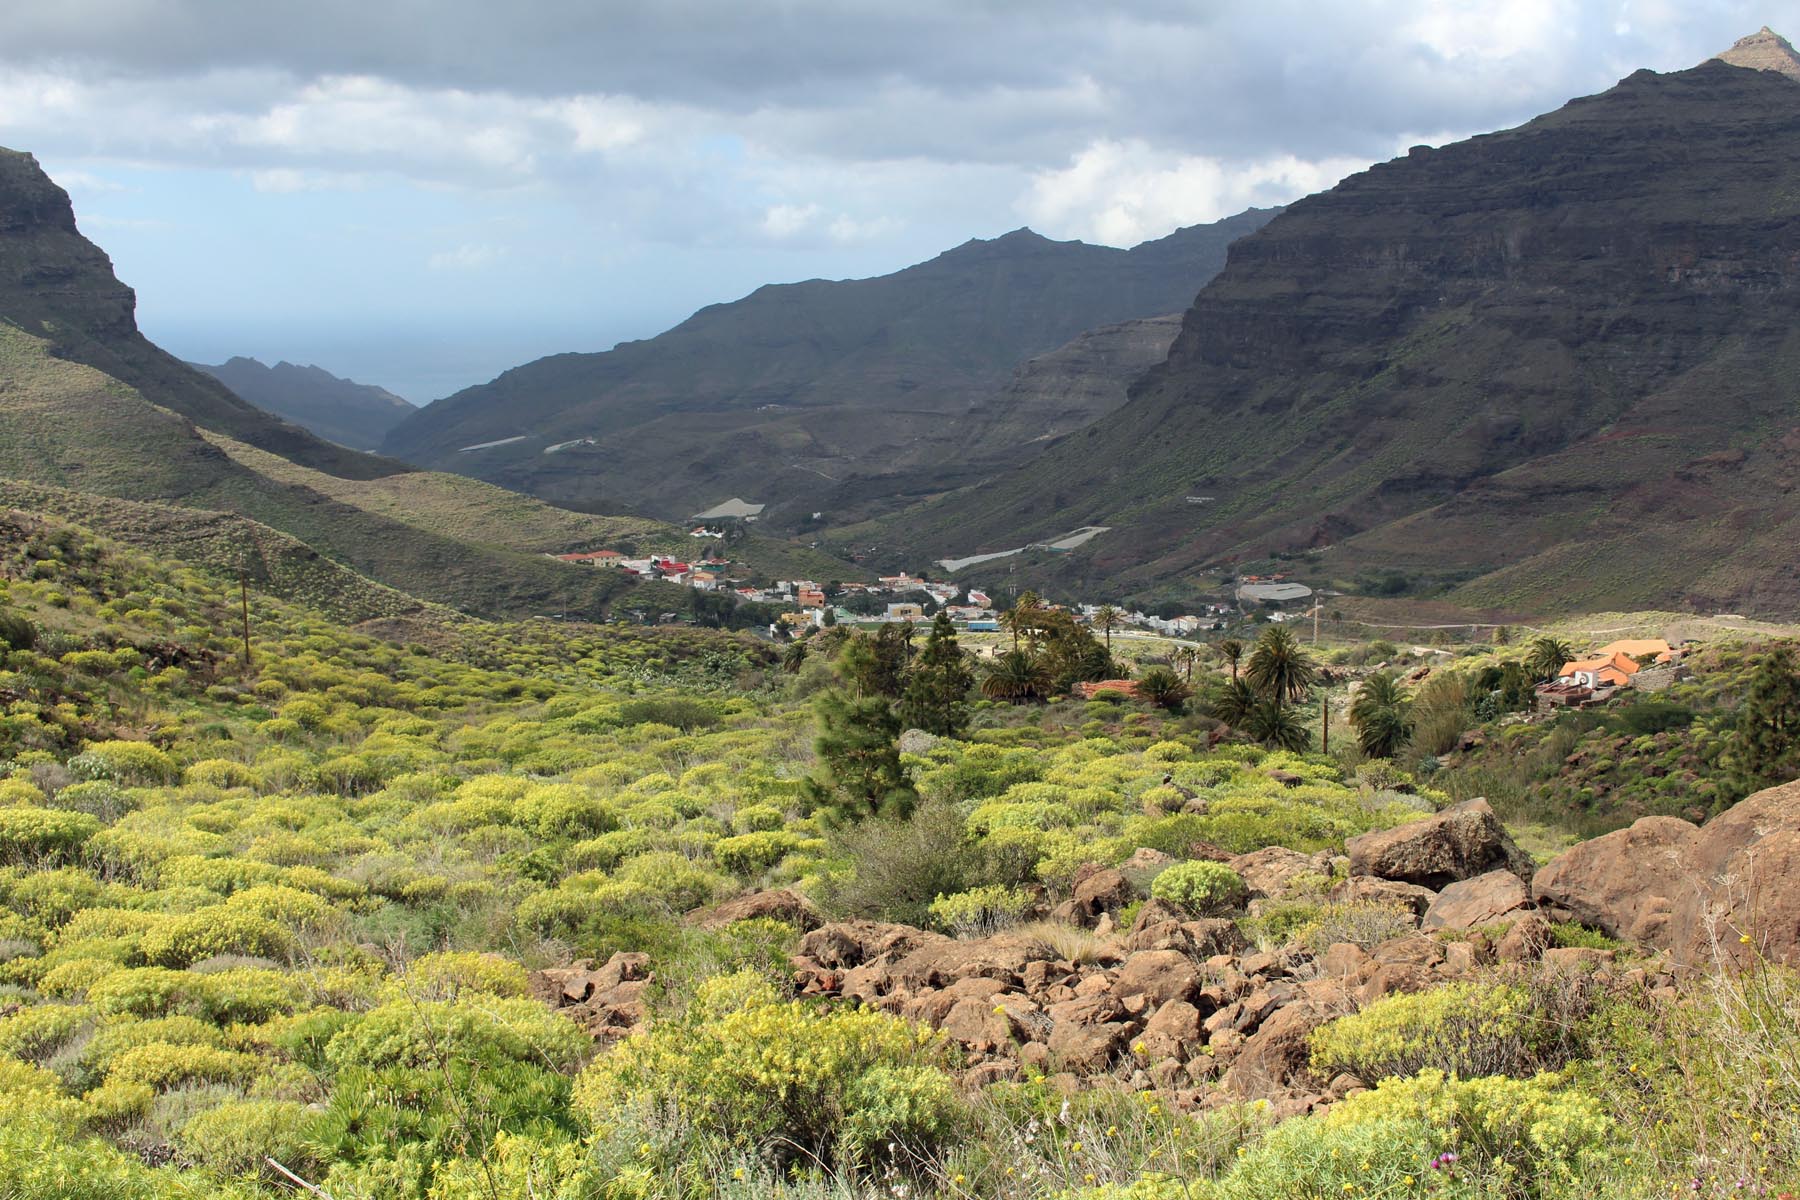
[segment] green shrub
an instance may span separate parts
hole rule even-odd
[[[715,859],[723,869],[737,875],[746,876],[760,875],[802,844],[805,839],[784,830],[770,830],[747,833],[721,839],[713,845],[712,850]]]
[[[1234,871],[1220,863],[1204,861],[1188,861],[1174,864],[1158,874],[1151,884],[1151,896],[1177,905],[1197,916],[1217,915],[1232,911],[1242,904],[1247,895],[1246,884]]]
[[[69,766],[72,771],[88,779],[103,779],[130,785],[154,785],[176,782],[181,772],[168,754],[151,744],[137,741],[111,740],[90,743],[84,751],[70,760]]]
[[[269,1157],[292,1170],[304,1173],[312,1171],[304,1130],[309,1116],[305,1106],[296,1102],[279,1100],[239,1100],[226,1102],[188,1120],[179,1131],[176,1143],[196,1162],[224,1176],[268,1177],[273,1182],[282,1182],[264,1161]]]
[[[1563,976],[1542,976],[1518,982],[1489,980],[1461,980],[1414,993],[1389,996],[1354,1014],[1342,1017],[1315,1031],[1311,1038],[1313,1066],[1329,1075],[1344,1070],[1369,1083],[1432,1069],[1464,1077],[1499,1075],[1526,1076],[1562,1065],[1578,1050],[1581,1025],[1594,1007],[1592,983]]]
[[[963,1110],[945,1065],[942,1040],[884,1013],[844,1008],[820,1009],[780,1000],[768,982],[744,972],[708,981],[680,1020],[658,1023],[647,1035],[628,1039],[590,1066],[576,1086],[576,1106],[602,1134],[634,1112],[676,1112],[694,1126],[742,1150],[774,1157],[864,1165],[897,1156],[928,1155],[947,1144],[963,1121]]]
[[[40,808],[0,807],[0,863],[38,863],[68,860],[101,829],[100,820],[85,813]]]
[[[1020,889],[1003,885],[990,885],[946,896],[940,894],[930,906],[930,912],[939,925],[959,937],[985,937],[1018,923],[1032,907],[1032,896]]]

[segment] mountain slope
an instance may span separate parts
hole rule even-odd
[[[267,414],[232,394],[223,384],[195,372],[144,338],[135,325],[135,293],[114,276],[109,258],[78,232],[68,195],[48,178],[31,155],[0,147],[0,318],[46,341],[58,357],[81,363],[129,386],[151,402],[248,443],[333,474],[366,479],[407,469],[401,464],[350,452]]]
[[[736,493],[771,506],[766,520],[802,513],[850,477],[866,496],[882,493],[880,476],[927,464],[941,468],[962,458],[953,422],[1005,382],[1016,365],[1095,327],[1178,310],[1219,267],[1228,243],[1262,225],[1270,213],[1254,210],[1212,225],[1189,228],[1127,251],[1043,238],[1027,230],[965,244],[922,264],[876,279],[770,285],[737,302],[708,307],[662,335],[597,354],[567,354],[541,359],[426,407],[400,424],[384,442],[385,450],[414,462],[473,475],[577,507],[620,507],[677,519]]]
[[[1800,234],[1800,85],[1783,75],[1713,62],[1671,75],[1643,72],[1518,128],[1384,163],[1290,209],[1232,249],[1228,265],[1190,307],[1169,356],[1107,421],[1070,436],[1018,472],[889,523],[894,542],[930,557],[1000,549],[1091,522],[1114,529],[1056,563],[1064,581],[1109,578],[1150,593],[1214,567],[1315,548],[1326,580],[1381,566],[1465,581],[1468,601],[1506,599],[1538,608],[1659,601],[1791,610],[1800,603],[1800,577],[1772,558],[1762,532],[1800,517],[1800,501],[1779,486],[1796,424],[1795,380],[1800,378]]]
[[[300,366],[283,361],[269,367],[256,359],[239,356],[217,365],[188,364],[223,383],[235,395],[264,411],[303,427],[334,443],[366,451],[375,451],[388,431],[416,409],[411,403],[385,389],[340,378],[316,366]]]

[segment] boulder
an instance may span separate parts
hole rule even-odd
[[[1200,1010],[1184,1000],[1175,999],[1163,1004],[1151,1017],[1135,1044],[1143,1046],[1143,1057],[1150,1062],[1171,1058],[1185,1061],[1202,1040]]]
[[[1077,911],[1085,916],[1093,917],[1104,911],[1116,910],[1130,903],[1135,896],[1135,889],[1123,873],[1113,868],[1087,869],[1077,875],[1071,894],[1071,901]]]
[[[1548,863],[1533,882],[1533,896],[1551,915],[1568,917],[1607,933],[1668,952],[1678,967],[1697,967],[1719,960],[1743,964],[1756,952],[1790,965],[1800,964],[1800,892],[1787,884],[1800,870],[1800,781],[1758,792],[1700,827],[1675,818],[1644,818],[1627,828],[1578,845]]]
[[[1302,854],[1279,846],[1271,846],[1234,857],[1227,865],[1243,879],[1252,896],[1273,897],[1287,893],[1291,881],[1297,876],[1329,874],[1329,858]]]
[[[1422,929],[1470,930],[1504,918],[1529,906],[1532,900],[1524,881],[1510,871],[1497,870],[1450,884],[1436,896],[1423,917]]]
[[[1478,798],[1458,804],[1430,817],[1351,838],[1346,843],[1353,875],[1372,875],[1435,889],[1497,869],[1506,869],[1529,881],[1535,865],[1513,842],[1486,801]]]
[[[773,889],[754,892],[727,902],[709,910],[701,910],[689,915],[688,919],[706,929],[715,929],[740,920],[766,918],[781,921],[794,926],[803,933],[818,928],[822,922],[816,907],[805,897],[789,889]]]
[[[1060,1021],[1052,1028],[1048,1041],[1048,1050],[1053,1061],[1063,1070],[1091,1074],[1106,1070],[1124,1046],[1129,1034],[1128,1026],[1115,1022],[1088,1024]]]
[[[881,957],[897,959],[925,945],[953,943],[953,939],[905,925],[867,921],[847,921],[827,924],[806,934],[799,943],[794,957],[831,969],[849,969]]]
[[[1514,921],[1495,949],[1495,957],[1502,963],[1515,964],[1537,962],[1553,940],[1550,923],[1540,914],[1533,912],[1524,912]]]
[[[1112,991],[1122,998],[1141,994],[1148,998],[1152,1007],[1160,1007],[1173,1000],[1188,1000],[1197,992],[1202,982],[1201,971],[1193,959],[1176,950],[1153,950],[1130,955],[1112,983]]]
[[[1330,899],[1340,903],[1369,903],[1410,910],[1415,917],[1422,918],[1437,894],[1430,889],[1413,884],[1376,878],[1372,876],[1354,876],[1337,885],[1330,894]]]
[[[1329,1014],[1307,1003],[1293,1003],[1275,1011],[1238,1050],[1224,1079],[1225,1089],[1242,1099],[1277,1098],[1294,1089],[1295,1085],[1309,1083],[1309,1037],[1314,1030],[1331,1018]]]

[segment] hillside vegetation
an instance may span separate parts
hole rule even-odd
[[[340,1200],[434,1197],[938,1196],[1091,1200],[1426,1194],[1457,1197],[1641,1196],[1677,1177],[1707,1195],[1795,1184],[1796,983],[1772,963],[1740,984],[1692,983],[1676,997],[1567,987],[1544,1024],[1549,983],[1520,966],[1377,1001],[1321,1026],[1299,1057],[1380,1086],[1345,1090],[1319,1115],[1250,1098],[1206,1063],[1233,1048],[1223,1032],[1184,1069],[1152,1029],[1112,1069],[1064,1065],[971,1076],[951,1035],[889,1011],[793,996],[795,950],[818,956],[850,936],[901,936],[941,954],[1017,954],[1103,980],[1120,943],[1075,921],[989,936],[1032,912],[1122,886],[1120,925],[1205,913],[1208,937],[1257,939],[1229,960],[1260,973],[1387,939],[1479,956],[1503,930],[1428,938],[1382,901],[1329,901],[1347,838],[1414,820],[1443,800],[1392,770],[1348,773],[1333,760],[1217,740],[1178,700],[1032,703],[957,694],[954,645],[927,646],[891,681],[892,642],[835,634],[779,666],[759,644],[730,634],[441,619],[424,610],[349,628],[306,606],[254,593],[246,664],[231,583],[48,518],[13,516],[0,555],[0,896],[0,1192],[22,1199],[292,1194],[296,1177]],[[900,754],[901,792],[859,792],[828,714],[865,684],[960,728]],[[961,938],[898,926],[810,926],[827,914],[935,925]],[[1249,863],[1310,863],[1278,887]],[[857,795],[892,802],[881,815],[854,815]],[[736,912],[719,905],[746,894],[780,902]]]

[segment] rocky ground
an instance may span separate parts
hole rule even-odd
[[[1671,989],[1676,973],[1726,957],[1800,961],[1800,902],[1783,884],[1800,856],[1800,783],[1757,794],[1704,826],[1658,817],[1580,845],[1535,870],[1482,800],[1469,801],[1419,821],[1349,840],[1345,855],[1304,855],[1275,846],[1228,860],[1250,889],[1251,917],[1328,878],[1329,892],[1306,894],[1341,913],[1381,914],[1389,936],[1365,942],[1296,939],[1272,950],[1251,945],[1237,919],[1194,916],[1157,898],[1142,903],[1126,929],[1115,918],[1137,899],[1136,879],[1168,858],[1144,849],[1119,868],[1090,869],[1047,922],[964,940],[904,925],[866,921],[821,922],[809,902],[789,891],[759,892],[695,918],[716,926],[753,916],[775,916],[806,930],[791,961],[798,994],[866,1004],[938,1028],[964,1056],[964,1081],[972,1086],[1039,1072],[1065,1084],[1159,1090],[1183,1107],[1205,1108],[1245,1099],[1268,1099],[1279,1116],[1315,1110],[1364,1086],[1352,1076],[1319,1079],[1309,1065],[1308,1036],[1320,1025],[1390,994],[1417,991],[1489,969],[1578,973],[1602,988]],[[642,954],[619,954],[599,968],[588,962],[535,974],[536,993],[604,1040],[623,1036],[644,1019],[651,964]],[[1633,943],[1633,952],[1554,945],[1551,923],[1571,920]]]

